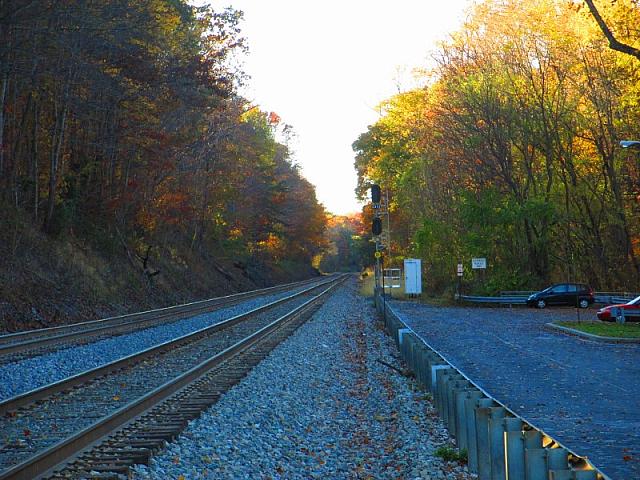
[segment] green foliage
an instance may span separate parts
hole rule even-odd
[[[425,81],[425,87],[393,96],[380,105],[384,115],[354,142],[359,195],[364,197],[368,183],[378,183],[389,192],[395,254],[423,258],[427,290],[446,291],[456,285],[455,264],[464,263],[463,290],[492,294],[500,290],[537,288],[551,282],[570,279],[587,282],[598,288],[628,287],[640,281],[640,212],[636,201],[640,186],[640,172],[631,154],[616,148],[620,138],[640,138],[640,74],[626,56],[603,49],[601,34],[586,12],[558,0],[538,0],[527,2],[489,0],[474,6],[462,29],[451,36],[436,57],[438,64]],[[640,18],[631,0],[602,7],[610,24],[618,26]],[[472,257],[487,257],[488,268],[484,275],[468,268]]]
[[[347,272],[361,271],[373,257],[375,247],[359,216],[334,216],[329,218],[326,236],[327,247],[316,261],[319,269],[324,272],[336,272],[340,271]]]
[[[192,258],[191,253],[233,257],[279,263],[286,253],[296,261],[309,264],[324,246],[325,213],[315,196],[314,188],[301,175],[282,140],[291,132],[275,113],[262,112],[236,92],[245,75],[235,67],[235,56],[246,50],[239,26],[242,12],[192,6],[184,0],[162,0],[91,2],[72,0],[51,7],[50,2],[37,0],[17,8],[10,2],[0,4],[0,175],[0,198],[27,212],[49,235],[82,237],[103,250],[136,251],[147,246],[159,247],[176,259]]]
[[[464,449],[460,451],[450,446],[442,446],[437,448],[434,454],[439,457],[448,462],[452,462],[467,463],[467,451]]]

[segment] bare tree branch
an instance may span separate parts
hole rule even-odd
[[[600,14],[592,0],[584,0],[590,11],[609,43],[609,47],[614,50],[633,56],[639,60],[640,60],[640,50],[627,44],[625,44],[617,40],[612,32]]]

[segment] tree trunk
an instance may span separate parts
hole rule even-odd
[[[34,211],[34,223],[38,223],[39,195],[39,179],[38,156],[38,140],[37,136],[38,132],[38,105],[36,101],[34,104],[34,115],[32,133],[32,165],[34,192],[33,198],[34,204],[33,203]]]
[[[6,94],[8,82],[8,75],[6,72],[3,77],[2,84],[0,91],[0,179],[2,179],[4,175],[4,171],[5,167],[4,162],[4,152],[5,148],[4,143],[4,127],[5,119],[4,114]]]

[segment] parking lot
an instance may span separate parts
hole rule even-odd
[[[544,329],[544,324],[554,320],[576,320],[576,309],[558,308],[539,310],[522,308],[432,307],[411,302],[392,301],[393,307],[408,325],[428,343],[490,394],[534,425],[578,453],[589,457],[593,463],[613,479],[640,479],[640,344],[606,344],[555,333]],[[579,311],[582,319],[595,319],[595,309]]]

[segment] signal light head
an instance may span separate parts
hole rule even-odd
[[[375,184],[371,185],[371,198],[373,203],[375,204],[380,203],[381,199],[381,189],[379,185]]]
[[[373,235],[380,235],[382,232],[382,222],[380,218],[378,217],[374,217],[372,223],[372,231]]]

